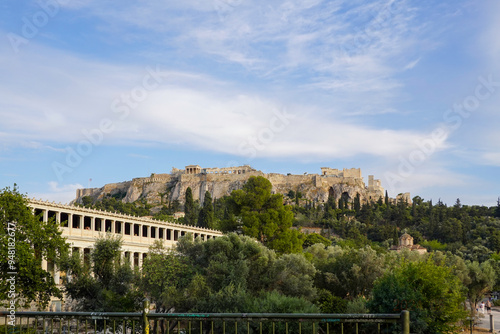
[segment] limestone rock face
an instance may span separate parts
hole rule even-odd
[[[365,185],[359,169],[348,169],[340,170],[323,167],[322,174],[287,175],[272,173],[267,174],[253,169],[249,166],[222,168],[202,168],[196,165],[187,166],[185,170],[173,169],[171,174],[153,174],[149,177],[135,178],[130,181],[118,183],[107,184],[101,188],[94,188],[78,189],[75,202],[81,203],[82,196],[90,196],[94,199],[100,199],[109,195],[121,198],[123,202],[132,202],[141,199],[155,206],[177,200],[183,203],[185,199],[185,192],[189,186],[192,190],[194,199],[203,202],[205,192],[209,191],[213,198],[220,198],[231,194],[232,190],[241,189],[250,176],[262,176],[270,180],[272,184],[272,192],[286,194],[291,190],[302,193],[302,198],[319,203],[325,203],[330,195],[337,200],[341,197],[348,198],[350,202],[359,194],[362,202],[370,200],[375,201],[384,196],[384,190],[381,186],[379,180],[374,180],[373,176],[369,176],[369,186]]]

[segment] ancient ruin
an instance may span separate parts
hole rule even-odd
[[[158,205],[177,200],[183,203],[186,190],[189,186],[192,190],[194,199],[203,202],[205,192],[209,191],[213,198],[220,198],[229,194],[234,190],[242,188],[248,178],[252,176],[262,176],[268,179],[272,184],[274,193],[288,194],[290,190],[301,193],[303,199],[320,204],[326,202],[329,196],[333,196],[337,200],[342,197],[352,202],[355,197],[359,195],[361,202],[376,201],[385,195],[381,182],[372,175],[368,175],[368,185],[366,185],[359,168],[344,169],[340,170],[322,166],[320,174],[305,174],[300,175],[272,173],[264,173],[255,169],[248,165],[235,167],[215,168],[204,168],[197,165],[189,165],[182,169],[173,168],[170,174],[152,174],[148,177],[135,178],[130,181],[108,184],[100,188],[92,188],[78,189],[76,193],[76,201],[80,203],[83,196],[89,196],[94,199],[98,199],[108,195],[115,196],[125,202],[133,202],[139,199],[144,199],[149,203]],[[409,194],[399,194],[399,199],[409,200]]]

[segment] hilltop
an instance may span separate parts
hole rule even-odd
[[[341,169],[343,170],[321,167],[321,174],[286,175],[277,173],[264,173],[254,169],[248,165],[236,167],[216,168],[203,168],[198,165],[190,165],[182,169],[173,168],[171,173],[159,174],[152,174],[148,177],[135,178],[129,181],[107,184],[100,188],[86,188],[77,190],[75,202],[81,204],[84,197],[91,198],[93,202],[101,200],[107,197],[113,197],[125,203],[132,203],[139,200],[153,207],[175,202],[184,203],[186,189],[191,187],[193,194],[193,199],[202,202],[207,191],[211,194],[212,198],[221,198],[228,195],[234,190],[241,189],[250,176],[263,176],[271,182],[273,193],[289,194],[290,192],[299,193],[302,199],[315,203],[325,203],[331,195],[338,201],[341,197],[351,203],[355,197],[359,196],[361,203],[375,201],[384,196],[384,190],[380,181],[370,174],[368,178],[368,186],[364,182],[360,168]],[[410,193],[399,195],[410,204]]]

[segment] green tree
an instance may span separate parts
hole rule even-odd
[[[183,257],[189,260],[193,265],[196,272],[201,274],[205,279],[209,288],[213,291],[218,291],[227,286],[232,285],[256,293],[262,290],[268,289],[273,280],[272,271],[276,257],[275,253],[253,239],[249,237],[238,235],[234,233],[229,234],[202,242],[198,239],[194,240],[188,237],[181,238],[176,247],[176,251]]]
[[[280,254],[296,253],[300,253],[302,251],[302,247],[304,240],[304,235],[297,230],[287,229],[282,227],[278,233],[272,239],[267,242],[267,246]]]
[[[198,226],[208,228],[214,228],[214,209],[211,195],[209,191],[206,191],[205,194],[204,199],[203,206],[198,217]]]
[[[175,307],[176,304],[182,296],[179,292],[186,288],[194,275],[194,269],[186,257],[180,255],[173,250],[165,248],[162,242],[157,241],[149,248],[148,256],[143,260],[141,282],[140,286],[143,294],[149,297],[151,302],[156,304],[156,313],[164,311],[167,312]]]
[[[397,228],[398,227],[394,227],[393,229],[392,244],[396,246],[399,246],[399,234]]]
[[[357,193],[354,199],[353,209],[354,209],[356,213],[359,213],[361,209],[361,204],[360,195],[361,194]]]
[[[496,278],[495,283],[493,287],[493,290],[496,291],[500,290],[500,253],[495,253],[494,255],[493,253],[490,259],[490,263],[493,268],[495,271],[495,276]]]
[[[252,303],[249,312],[258,313],[318,313],[320,312],[319,308],[311,302],[303,298],[283,295],[274,290],[270,292],[264,292],[252,300]],[[301,323],[301,329],[303,333],[313,333],[312,323]],[[286,324],[282,322],[276,324],[274,332],[277,333],[286,333]],[[299,333],[299,323],[290,323],[288,326],[288,333]],[[273,333],[272,323],[267,323],[263,325],[262,333]],[[254,324],[253,332],[255,333],[259,332],[259,324]]]
[[[120,263],[120,252],[122,242],[120,238],[116,238],[106,235],[105,237],[101,237],[96,240],[90,255],[90,263],[85,263],[78,252],[74,252],[72,256],[67,258],[61,266],[67,273],[69,278],[64,285],[67,293],[77,304],[76,308],[80,310],[95,311],[118,312],[116,311],[129,312],[140,310],[142,297],[135,285],[136,277],[129,262]]]
[[[435,264],[431,256],[427,261],[409,262],[405,259],[393,270],[387,271],[383,277],[376,282],[368,306],[370,312],[379,313],[396,313],[402,310],[410,310],[412,333],[448,333],[455,332],[460,327],[460,322],[466,318],[467,314],[462,305],[465,301],[464,288],[461,282],[447,266]]]
[[[319,272],[316,276],[316,287],[329,290],[338,297],[352,299],[358,296],[368,296],[372,290],[375,280],[382,276],[385,270],[384,260],[384,256],[378,254],[369,246],[359,249],[355,249],[349,248],[344,250],[339,247],[329,247],[323,252],[316,247],[320,245],[315,245],[305,251],[312,255],[312,261]]]
[[[500,252],[500,231],[496,230],[497,231],[493,230],[489,238],[489,248],[495,252]]]
[[[84,196],[81,198],[82,204],[83,206],[87,207],[91,207],[93,202],[93,201],[92,197],[88,196]]]
[[[328,239],[317,233],[309,233],[311,234],[307,234],[304,240],[303,244],[303,248],[306,248],[311,246],[314,244],[322,244],[326,247],[331,245],[332,244],[331,240]]]
[[[331,293],[329,290],[323,289],[319,289],[317,296],[317,298],[314,302],[321,310],[322,313],[346,313],[346,309],[347,307],[348,301]]]
[[[475,315],[475,310],[477,305],[482,299],[487,292],[491,291],[495,283],[495,270],[489,261],[481,263],[481,264],[476,261],[467,261],[466,264],[468,272],[464,282],[465,284],[472,317]]]
[[[53,220],[44,222],[33,214],[24,195],[20,194],[15,184],[13,189],[5,188],[0,192],[0,222],[2,227],[0,231],[0,255],[2,259],[0,263],[0,279],[1,283],[0,288],[0,305],[7,307],[12,299],[17,307],[27,306],[34,301],[39,308],[46,308],[52,295],[62,299],[62,293],[57,287],[50,273],[42,269],[42,259],[58,264],[61,257],[67,254],[68,246],[61,234],[58,223]],[[15,297],[9,294],[12,286],[15,290]],[[18,274],[9,274],[13,272]]]
[[[193,198],[192,190],[189,186],[186,190],[185,194],[185,198],[184,211],[185,215],[184,220],[187,225],[196,225],[196,219],[197,214],[195,204]]]
[[[495,209],[495,214],[493,215],[497,218],[500,218],[500,196],[497,200],[497,205]]]
[[[238,217],[236,217],[234,213],[229,207],[227,204],[224,208],[223,216],[220,222],[219,228],[220,226],[221,231],[226,232],[233,232],[238,230],[240,226],[240,223]]]
[[[295,205],[298,206],[300,205],[300,200],[302,197],[302,193],[298,191],[297,191],[295,195]]]
[[[313,264],[307,261],[305,257],[301,254],[285,254],[276,260],[273,269],[274,273],[274,277],[273,289],[280,292],[285,295],[296,297],[301,297],[311,301],[316,298],[316,289],[314,286],[314,278],[316,270]]]
[[[265,244],[281,253],[290,252],[300,252],[302,249],[302,240],[299,232],[290,230],[293,220],[293,213],[290,207],[283,205],[283,198],[282,194],[271,194],[272,185],[270,181],[263,177],[259,177],[251,176],[241,190],[232,191],[231,198],[236,215],[240,217],[243,227],[243,232],[247,235],[256,238]]]
[[[193,310],[193,312],[204,313],[311,313],[319,313],[319,308],[307,300],[302,298],[283,295],[276,291],[267,291],[254,295],[238,286],[230,285],[216,292],[205,293],[206,297],[201,300]],[[289,333],[299,333],[298,323],[290,323],[286,325],[282,321],[274,324],[267,323],[249,322],[248,325],[251,333],[269,333],[273,332],[278,333],[285,333],[287,325]],[[219,322],[214,323],[214,333],[228,332],[233,333],[247,333],[246,325],[235,328],[234,324],[228,323],[223,325]],[[302,332],[312,333],[312,324],[306,322],[301,324]],[[198,328],[193,328],[193,332],[201,330]]]

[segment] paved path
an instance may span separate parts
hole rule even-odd
[[[492,315],[493,313],[495,333],[496,331],[496,333],[500,332],[500,308],[496,307],[494,307],[491,312]],[[490,327],[490,316],[485,311],[484,317],[480,319],[478,327],[489,329]]]

